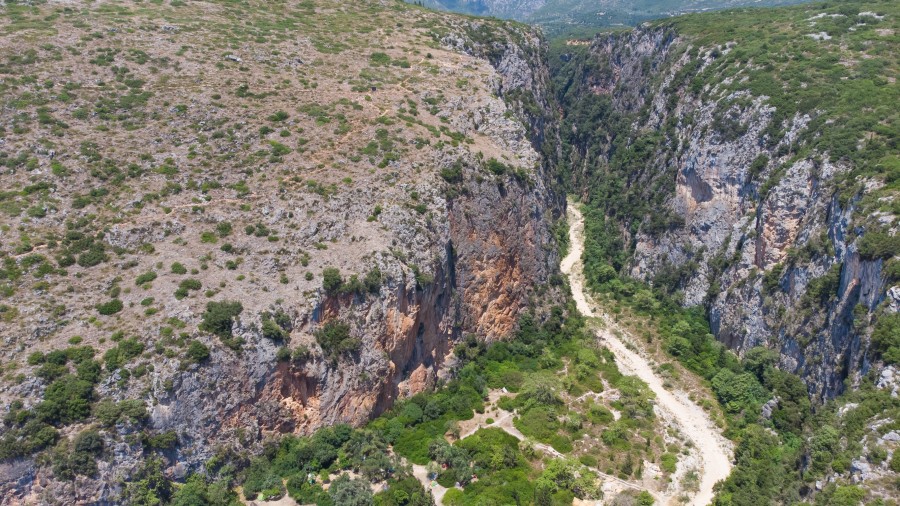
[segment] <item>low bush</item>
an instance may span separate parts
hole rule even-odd
[[[156,273],[152,271],[148,271],[139,275],[136,279],[135,284],[139,286],[147,283],[151,282],[157,278]]]
[[[179,286],[174,295],[175,295],[176,299],[180,300],[188,296],[190,291],[196,291],[202,289],[202,284],[199,280],[192,278],[182,280],[179,284]]]
[[[115,314],[121,311],[124,306],[122,301],[118,299],[114,299],[104,303],[100,304],[96,307],[98,312],[102,315],[107,316]]]
[[[670,453],[666,453],[660,456],[660,466],[663,471],[669,473],[673,473],[676,471],[677,459],[677,455]]]

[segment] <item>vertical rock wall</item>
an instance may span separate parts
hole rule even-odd
[[[827,397],[841,393],[847,379],[852,384],[871,367],[867,324],[886,296],[887,285],[881,273],[882,261],[862,259],[856,241],[862,230],[854,224],[854,210],[864,191],[848,201],[839,202],[835,180],[852,169],[846,164],[829,162],[826,154],[814,152],[797,159],[791,146],[811,121],[807,116],[792,118],[784,138],[772,144],[766,136],[775,110],[765,98],[738,91],[722,99],[710,99],[711,93],[691,93],[689,77],[716,62],[710,48],[694,48],[670,27],[646,27],[623,33],[597,36],[581,60],[572,62],[564,86],[566,114],[573,115],[579,106],[601,102],[609,107],[593,133],[576,132],[573,137],[580,140],[568,157],[576,185],[603,176],[617,148],[632,147],[647,135],[664,135],[664,140],[650,156],[645,169],[627,176],[628,199],[659,199],[669,220],[665,227],[652,227],[647,216],[614,217],[631,250],[624,271],[637,278],[652,281],[662,275],[677,279],[677,293],[686,305],[706,305],[716,337],[738,353],[759,345],[779,350],[783,367],[804,377],[812,393]],[[823,287],[827,292],[812,300],[810,286]],[[729,83],[707,83],[705,92]],[[732,44],[715,50],[731,51]]]

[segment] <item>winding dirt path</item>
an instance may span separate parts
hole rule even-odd
[[[645,382],[656,395],[657,408],[667,413],[683,434],[692,441],[698,450],[701,462],[699,490],[690,498],[690,504],[700,506],[709,504],[714,498],[713,486],[730,474],[732,466],[733,445],[722,434],[708,414],[698,405],[690,400],[685,392],[667,390],[663,385],[663,379],[656,374],[650,361],[629,347],[609,330],[615,326],[611,319],[601,311],[588,294],[584,281],[583,265],[581,259],[584,249],[584,220],[575,202],[570,200],[568,204],[570,251],[561,263],[561,271],[567,275],[578,309],[584,316],[603,320],[606,324],[604,328],[596,328],[595,332],[605,346],[615,355],[617,363],[623,373],[635,375]],[[676,502],[673,497],[668,502]],[[624,334],[624,329],[618,329]]]

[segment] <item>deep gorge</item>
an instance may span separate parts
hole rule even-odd
[[[566,250],[566,196],[576,200],[585,218],[584,281],[603,306],[661,356],[658,374],[695,380],[697,400],[737,448],[734,474],[719,488],[718,504],[828,502],[834,497],[890,498],[897,448],[900,341],[898,236],[897,9],[889,2],[856,0],[773,9],[743,9],[678,17],[580,39],[548,39],[536,26],[445,14],[397,2],[313,0],[298,4],[230,2],[5,6],[1,39],[11,50],[0,66],[0,153],[1,211],[0,332],[4,371],[0,397],[8,407],[0,427],[0,504],[93,502],[170,503],[197,487],[208,503],[233,503],[237,484],[266,497],[298,493],[311,502],[332,500],[302,477],[364,467],[370,481],[387,483],[394,468],[407,501],[382,493],[383,505],[430,503],[397,457],[424,467],[443,458],[442,486],[452,495],[457,478],[468,484],[472,465],[487,472],[467,497],[492,493],[498,505],[518,501],[560,504],[601,495],[581,466],[629,483],[633,501],[645,472],[669,493],[692,488],[690,441],[664,430],[645,385],[622,372],[574,307],[558,263]],[[550,461],[508,432],[488,431],[458,445],[443,445],[463,423],[493,416],[567,458]]]
[[[662,25],[594,39],[589,46],[563,47],[554,56],[554,79],[564,115],[560,129],[563,148],[561,163],[571,189],[601,216],[599,247],[587,261],[609,265],[619,274],[642,280],[689,306],[704,306],[715,337],[739,354],[759,345],[779,351],[781,368],[805,378],[813,397],[830,398],[859,383],[876,357],[868,339],[881,308],[898,305],[888,291],[895,278],[882,270],[885,260],[861,250],[858,238],[861,193],[847,194],[838,182],[855,169],[852,163],[825,157],[815,148],[806,146],[811,116],[784,119],[768,101],[747,91],[730,91],[714,81],[697,90],[710,67],[726,68],[739,62],[717,62],[739,46],[696,47],[673,27]]]

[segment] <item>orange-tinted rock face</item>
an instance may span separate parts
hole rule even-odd
[[[813,163],[797,163],[792,166],[770,198],[763,203],[755,252],[755,265],[762,269],[767,269],[784,260],[790,247],[794,247],[812,200],[814,179],[812,173]]]
[[[486,340],[509,338],[536,287],[546,285],[557,264],[550,226],[563,213],[542,143],[557,150],[556,113],[541,35],[527,26],[439,14],[395,3],[367,2],[363,14],[337,0],[315,0],[302,7],[259,4],[237,10],[203,2],[185,4],[180,19],[169,19],[168,7],[141,9],[140,16],[123,20],[84,4],[83,26],[50,19],[54,6],[36,6],[59,42],[91,33],[116,33],[120,43],[166,65],[127,64],[136,87],[148,86],[131,113],[142,119],[136,129],[98,128],[125,116],[91,113],[48,148],[35,140],[45,136],[36,129],[5,140],[3,151],[28,164],[28,182],[7,166],[0,174],[11,188],[34,183],[38,193],[21,195],[21,243],[4,235],[0,255],[14,261],[12,249],[38,254],[29,268],[46,270],[54,259],[78,271],[63,282],[53,278],[39,291],[23,284],[0,325],[0,345],[31,373],[26,351],[49,351],[76,337],[101,355],[115,345],[111,332],[139,340],[147,352],[126,367],[150,372],[119,378],[112,369],[96,387],[96,399],[144,401],[151,416],[145,429],[153,433],[176,432],[179,442],[167,458],[173,475],[199,469],[220,448],[252,453],[266,435],[307,432],[340,421],[359,425],[389,408],[398,399],[429,389],[452,373],[454,344],[467,333]],[[280,40],[250,41],[226,57],[216,47],[221,28],[293,13],[306,19],[339,11],[352,37],[335,53],[316,43],[321,23],[300,23]],[[36,91],[66,68],[66,81],[78,86],[111,79],[133,58],[122,52],[114,66],[91,61],[102,42],[85,37],[86,51],[64,55],[64,66],[39,59],[19,62],[23,74],[42,76],[25,87]],[[94,484],[104,489],[95,502],[115,501],[115,487],[146,457],[138,444],[127,451],[108,452]],[[400,65],[379,67],[377,88],[362,94],[347,75],[374,66],[370,49],[383,46]],[[340,355],[322,349],[315,334],[326,322],[346,322],[351,332]],[[41,398],[47,383],[38,380],[0,387],[0,401],[22,397],[30,407]],[[237,313],[213,335],[202,326],[210,302],[225,303]],[[107,110],[107,97],[92,85],[66,110]],[[0,33],[11,46],[30,51],[35,40],[30,33]],[[0,497],[28,482],[0,468]],[[324,291],[324,272],[338,269],[347,289]],[[86,325],[111,298],[122,304],[121,311]],[[165,25],[165,43],[131,28]],[[201,360],[185,355],[185,341],[209,351]],[[426,32],[446,35],[419,54]],[[389,34],[366,28],[400,25],[414,28]],[[181,84],[159,87],[152,83],[170,78]],[[24,215],[26,208],[43,215],[36,220]],[[6,326],[10,313],[21,322]],[[198,51],[184,54],[187,41]],[[418,118],[407,126],[406,113]]]
[[[311,328],[332,319],[353,323],[352,335],[363,342],[362,351],[334,362],[315,357],[305,362],[279,364],[271,380],[267,382],[259,398],[281,405],[281,421],[286,415],[293,423],[259,419],[260,425],[271,431],[307,433],[324,424],[343,423],[360,424],[391,407],[396,400],[432,388],[447,366],[455,344],[460,337],[470,333],[486,340],[506,339],[514,332],[518,319],[527,307],[536,285],[546,284],[556,265],[549,231],[543,217],[553,209],[554,202],[537,200],[524,184],[502,188],[496,184],[478,183],[466,193],[479,198],[461,197],[449,205],[448,247],[431,283],[423,288],[410,278],[397,280],[383,287],[378,297],[327,297],[320,304]],[[495,223],[511,223],[497,228]]]

